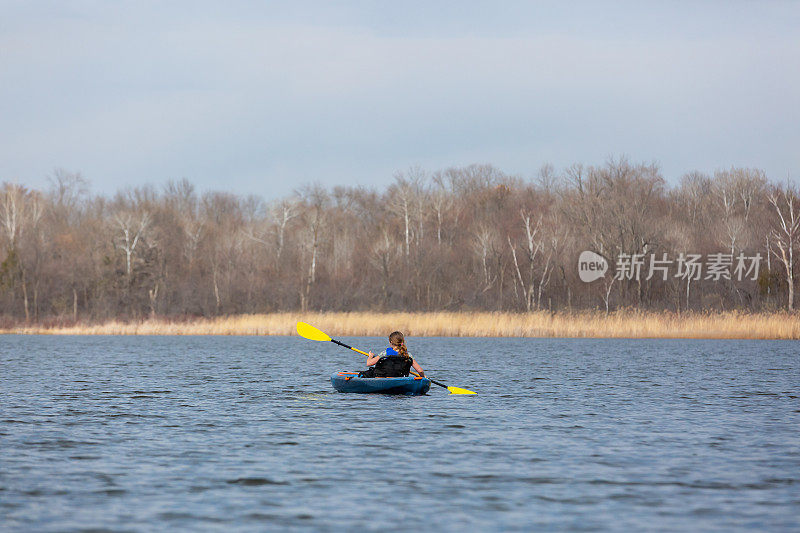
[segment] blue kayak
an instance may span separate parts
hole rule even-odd
[[[376,378],[359,378],[357,372],[337,372],[331,375],[331,381],[334,388],[339,392],[354,393],[372,393],[418,395],[427,394],[431,384],[430,379],[411,376],[406,377]]]

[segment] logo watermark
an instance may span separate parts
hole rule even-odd
[[[608,269],[608,262],[603,256],[591,251],[583,251],[580,255],[578,261],[578,270],[580,279],[584,282],[589,283],[605,276]]]
[[[690,281],[701,280],[757,280],[762,259],[760,252],[750,257],[741,252],[737,255],[722,253],[713,253],[706,255],[705,261],[702,254],[680,253],[677,259],[670,259],[667,253],[662,253],[659,258],[654,254],[629,254],[621,253],[617,258],[613,280],[650,280],[657,277],[664,281],[671,277]],[[578,264],[579,278],[586,283],[591,282],[604,276],[608,268],[608,263],[602,256],[590,251],[585,251],[580,254]]]

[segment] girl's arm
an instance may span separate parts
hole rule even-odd
[[[369,355],[369,356],[366,362],[366,366],[371,366],[377,363],[377,362],[380,358],[380,355],[375,355],[370,350]]]
[[[425,374],[423,369],[416,360],[413,360],[412,365],[412,366],[417,372],[420,376],[425,377]]]

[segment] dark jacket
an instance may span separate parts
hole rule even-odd
[[[385,355],[380,358],[372,368],[367,371],[360,374],[361,377],[407,377],[413,364],[413,359],[411,356],[407,357],[402,357],[392,347],[386,349]]]

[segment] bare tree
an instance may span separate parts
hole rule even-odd
[[[795,257],[797,244],[800,239],[800,197],[797,188],[787,184],[786,189],[773,191],[769,196],[769,201],[775,211],[775,224],[771,233],[771,240],[775,247],[774,252],[784,267],[788,288],[788,294],[787,307],[790,311],[794,309]]]
[[[451,208],[452,202],[452,196],[449,192],[446,187],[444,176],[440,171],[432,176],[433,188],[430,196],[430,200],[436,222],[436,227],[437,245],[441,246],[442,242],[442,230],[445,213]]]
[[[388,192],[389,196],[389,205],[392,211],[399,215],[402,219],[404,232],[404,254],[407,259],[410,254],[410,248],[412,232],[412,219],[415,209],[420,219],[420,233],[422,227],[420,206],[422,191],[421,192],[423,174],[419,170],[411,169],[407,175],[400,173],[395,173],[395,182],[390,188]]]
[[[88,194],[88,181],[79,173],[72,173],[62,169],[56,169],[48,179],[50,183],[49,199],[53,214],[59,219],[59,224],[64,224],[75,223],[69,218],[80,214],[81,207],[81,203],[85,201]]]
[[[692,226],[707,219],[705,215],[708,210],[708,206],[712,192],[711,179],[705,174],[696,171],[684,175],[681,179],[679,188],[677,192],[676,204],[683,205],[686,211],[690,222]]]
[[[766,188],[766,179],[762,170],[742,169],[733,168],[727,171],[717,171],[711,184],[713,192],[717,200],[725,240],[731,254],[735,253],[738,244],[740,248],[747,243],[740,243],[741,239],[745,235],[755,199]]]
[[[27,189],[21,185],[5,182],[2,187],[2,196],[0,196],[0,223],[3,227],[8,249],[15,250],[22,227],[25,205],[25,200],[28,193]]]
[[[298,216],[298,206],[295,200],[283,200],[273,207],[271,212],[273,221],[276,227],[277,243],[276,261],[280,262],[285,246],[285,237],[287,227],[290,221]]]
[[[664,199],[664,181],[656,165],[639,164],[635,166],[623,158],[617,160],[610,160],[601,168],[574,165],[566,170],[566,177],[569,187],[560,193],[562,215],[584,234],[590,249],[613,259],[621,254],[643,254],[648,250],[652,251],[663,240],[660,204]],[[635,302],[637,306],[642,305],[644,280],[638,276],[635,280]],[[629,291],[630,282],[618,284],[622,297],[624,291]]]
[[[28,289],[29,263],[33,264],[33,271],[37,271],[40,257],[38,253],[33,253],[33,258],[26,262],[19,243],[26,237],[25,230],[34,232],[33,238],[29,240],[38,251],[39,245],[39,225],[43,212],[43,202],[42,195],[37,191],[30,191],[24,187],[17,184],[4,183],[0,195],[0,222],[5,236],[7,257],[0,268],[0,276],[3,280],[2,284],[8,286],[13,294],[18,284],[21,290],[23,302],[23,307],[26,321],[30,321],[30,311]]]
[[[527,263],[526,275],[523,276],[517,256],[516,249],[509,236],[507,236],[508,243],[511,250],[516,274],[523,294],[526,310],[531,311],[534,304],[539,305],[535,290],[537,278],[536,274],[537,256],[543,251],[545,244],[541,236],[542,220],[541,214],[534,223],[531,213],[524,210],[520,214],[525,232],[523,249]],[[549,253],[542,269],[542,283],[549,273],[551,255]]]
[[[491,264],[491,255],[495,252],[497,239],[496,230],[491,226],[483,224],[475,232],[474,251],[481,263],[483,287],[481,293],[489,290],[494,284],[497,279],[497,273],[490,274]]]
[[[301,311],[308,311],[311,291],[317,279],[317,262],[325,224],[327,217],[327,209],[330,199],[328,193],[320,185],[302,188],[299,192],[303,210],[302,216],[304,223],[302,239],[303,245],[306,251],[307,261],[307,267],[304,271],[304,279],[300,293]]]
[[[150,215],[148,211],[134,212],[126,210],[122,210],[114,215],[114,219],[120,233],[118,240],[119,246],[125,254],[125,270],[129,283],[132,276],[133,262],[136,250],[150,223]]]
[[[398,252],[399,247],[390,236],[389,232],[384,228],[371,246],[370,263],[379,270],[381,282],[381,297],[382,307],[386,310],[390,305],[391,295],[390,287],[394,264],[400,256]]]
[[[540,168],[536,180],[538,185],[545,191],[550,192],[555,190],[559,181],[559,177],[553,165],[549,163],[545,163]]]

